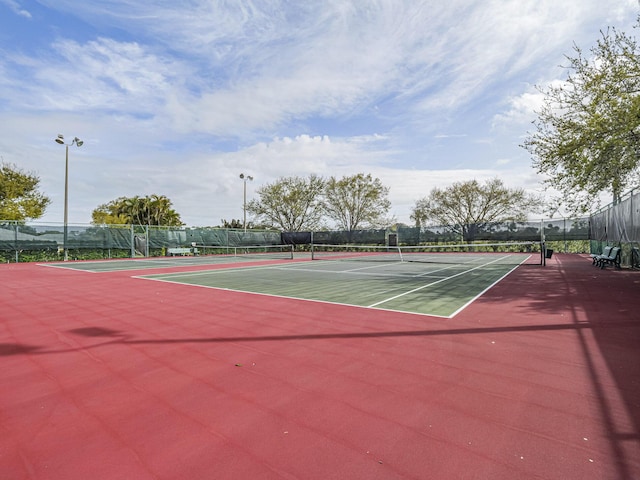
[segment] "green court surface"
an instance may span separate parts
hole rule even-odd
[[[344,304],[356,306],[446,317],[452,317],[485,291],[531,257],[525,254],[496,254],[473,257],[465,256],[464,263],[372,262],[358,261],[314,261],[187,272],[139,276],[145,279],[299,299]]]
[[[281,259],[284,255],[267,254],[265,255],[212,255],[164,257],[133,259],[117,259],[90,261],[81,261],[59,262],[39,264],[45,266],[78,270],[98,273],[103,272],[155,269],[216,264],[222,264],[277,260]]]

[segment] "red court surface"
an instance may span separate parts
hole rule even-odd
[[[522,266],[452,320],[155,282],[130,276],[140,272],[92,273],[24,264],[0,265],[0,479],[141,479],[639,479],[640,470],[640,272],[595,268],[585,256],[556,255],[543,266]]]

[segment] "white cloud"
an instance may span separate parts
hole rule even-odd
[[[82,28],[68,32],[46,23],[32,50],[1,43],[0,70],[0,152],[7,161],[14,161],[41,173],[44,191],[55,200],[47,219],[61,218],[61,149],[52,142],[56,134],[78,135],[87,143],[72,154],[72,219],[86,223],[94,206],[122,195],[166,194],[189,224],[211,224],[240,215],[240,171],[255,176],[249,192],[280,177],[313,173],[336,176],[370,171],[390,187],[395,214],[406,222],[411,205],[432,188],[461,180],[504,176],[506,185],[536,188],[538,177],[522,159],[517,146],[542,98],[529,85],[560,75],[557,66],[574,41],[591,46],[607,18],[631,21],[638,4],[629,0],[616,0],[606,6],[600,0],[450,1],[446,2],[406,0],[295,2],[272,0],[225,2],[192,0],[187,8],[179,2],[118,0],[42,0],[37,4],[70,15]],[[0,0],[15,11],[20,6],[14,0]]]
[[[523,125],[530,124],[536,117],[536,112],[542,107],[544,96],[541,92],[532,89],[517,96],[513,97],[508,100],[509,107],[506,111],[499,113],[494,117],[493,124],[495,128],[498,128],[515,124],[519,124]]]
[[[22,8],[18,2],[13,0],[0,0],[0,4],[1,3],[5,5],[17,15],[27,18],[33,18],[30,12]]]
[[[4,70],[11,64],[18,66],[30,81],[26,83],[20,78],[13,79],[14,96],[5,95],[5,101],[22,108],[68,111],[89,110],[93,109],[126,112],[137,114],[152,114],[161,106],[168,91],[178,86],[180,81],[173,72],[188,69],[175,60],[167,60],[147,51],[137,43],[115,41],[110,39],[99,38],[83,44],[69,40],[60,40],[52,45],[53,54],[40,58],[28,58],[23,55],[14,54],[5,60]]]

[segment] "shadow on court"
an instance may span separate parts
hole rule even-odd
[[[88,337],[104,337],[112,339],[104,342],[67,349],[48,349],[44,346],[4,343],[0,345],[0,356],[27,354],[60,354],[98,348],[112,344],[136,345],[195,344],[220,343],[292,341],[370,338],[425,337],[436,336],[477,335],[508,333],[544,331],[583,330],[594,330],[593,326],[587,323],[570,323],[566,324],[532,325],[524,326],[467,328],[428,330],[370,332],[325,334],[252,336],[193,338],[142,339],[133,337],[122,331],[99,327],[91,327],[72,329],[67,332],[77,335]],[[608,329],[618,329],[639,328],[638,322],[632,321],[622,321],[608,323]]]
[[[22,266],[0,268],[2,315],[0,322],[0,358],[7,365],[0,383],[4,430],[0,468],[11,478],[96,479],[95,469],[106,464],[113,478],[205,478],[215,471],[216,478],[343,478],[364,479],[443,478],[640,479],[640,314],[640,272],[595,269],[584,256],[555,255],[546,267],[523,265],[451,319],[311,302],[134,279],[121,273],[93,275],[75,271]]]
[[[490,294],[480,299],[478,303],[486,305],[495,315],[500,309],[502,304],[508,304],[510,309],[537,316],[555,318],[561,315],[566,323],[540,328],[552,330],[575,330],[576,336],[598,405],[599,413],[607,430],[618,479],[634,479],[633,469],[640,447],[640,297],[640,272],[632,270],[601,269],[593,266],[588,258],[572,255],[556,255],[543,270],[526,266],[507,282],[497,285]],[[619,398],[623,400],[625,414],[631,419],[631,429],[621,423],[613,406]],[[518,327],[528,330],[536,330],[534,326]],[[615,380],[615,389],[611,388],[610,377]]]

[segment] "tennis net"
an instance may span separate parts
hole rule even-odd
[[[490,261],[495,259],[503,263],[519,264],[523,263],[542,264],[544,259],[542,244],[538,242],[505,242],[492,244],[484,243],[411,246],[380,246],[312,244],[312,260],[388,262],[414,262],[458,264]]]
[[[251,246],[217,246],[195,245],[199,255],[222,255],[262,259],[293,259],[294,245],[273,245]]]

